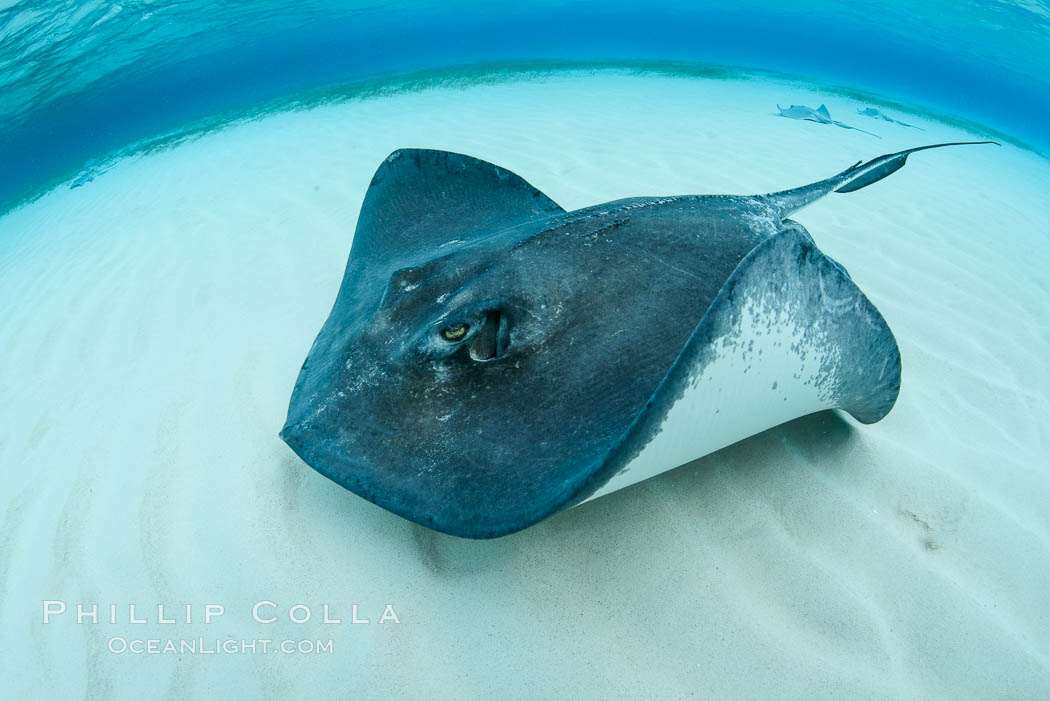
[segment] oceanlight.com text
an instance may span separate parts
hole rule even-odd
[[[185,639],[144,639],[116,636],[109,639],[107,645],[108,651],[113,654],[150,655],[168,654],[185,655],[206,655],[225,654],[229,655],[260,654],[300,654],[304,655],[333,654],[334,648],[333,640],[287,639],[283,640],[261,639],[242,640],[197,638]]]

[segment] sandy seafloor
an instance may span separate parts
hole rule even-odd
[[[277,438],[297,371],[338,290],[365,186],[383,157],[400,146],[440,148],[472,154],[514,170],[568,209],[634,195],[767,192],[812,182],[863,159],[914,145],[974,137],[921,115],[893,112],[925,132],[856,116],[857,102],[790,83],[632,76],[613,72],[429,90],[274,114],[151,155],[129,158],[80,188],[60,187],[0,218],[2,546],[0,558],[5,698],[875,698],[1050,698],[1050,233],[1050,162],[1012,145],[946,149],[914,155],[905,170],[859,193],[831,196],[796,215],[826,252],[841,262],[885,316],[900,343],[904,368],[900,401],[885,421],[866,427],[831,411],[799,419],[676,470],[494,541],[467,541],[425,530],[364,501],[309,469]],[[333,654],[112,655],[106,647],[114,635],[134,639],[333,639]],[[884,137],[776,117],[774,104],[827,104],[833,116]],[[156,604],[194,605],[194,624],[157,624]],[[259,599],[278,602],[283,623],[261,626],[249,614]],[[72,606],[100,603],[102,623],[76,625]],[[43,626],[44,599],[64,599],[71,611]],[[224,604],[227,613],[208,626],[198,623],[207,603]],[[311,605],[313,621],[288,624],[289,606]],[[128,624],[127,604],[136,603],[150,623]],[[323,603],[343,624],[319,624]],[[376,622],[390,603],[401,624]],[[119,604],[119,624],[107,624],[109,603]],[[353,603],[369,625],[349,624]]]

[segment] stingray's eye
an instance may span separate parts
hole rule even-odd
[[[447,341],[452,342],[456,342],[463,339],[469,329],[469,325],[465,323],[462,323],[444,328],[441,332],[441,336]]]

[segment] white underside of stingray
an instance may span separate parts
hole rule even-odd
[[[684,393],[670,407],[655,436],[629,464],[586,500],[592,500],[683,465],[753,435],[801,416],[835,407],[834,398],[818,389],[817,373],[831,347],[810,343],[795,320],[796,316],[787,304],[779,310],[770,309],[768,300],[747,299],[744,312],[732,332],[717,339],[713,347],[716,358],[701,368],[696,362],[690,372]],[[757,310],[763,307],[766,311],[760,316]]]
[[[841,266],[819,251],[801,225],[789,221],[781,232],[763,241],[737,266],[709,308],[640,419],[623,439],[628,448],[608,458],[614,473],[587,498],[593,499],[675,468],[787,421],[821,410],[840,408],[865,424],[879,420],[892,408],[900,387],[900,355],[894,338],[882,317]]]

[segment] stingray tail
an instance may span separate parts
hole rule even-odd
[[[778,208],[783,218],[832,192],[846,193],[855,191],[874,183],[892,174],[904,166],[909,155],[918,151],[956,145],[999,144],[993,141],[979,141],[977,142],[955,142],[929,145],[914,148],[895,153],[883,155],[866,162],[860,162],[830,178],[797,188],[765,195],[765,199]]]
[[[842,128],[859,131],[860,132],[881,139],[882,137],[877,134],[855,127],[849,125],[842,122],[836,121],[832,121],[831,123]]]

